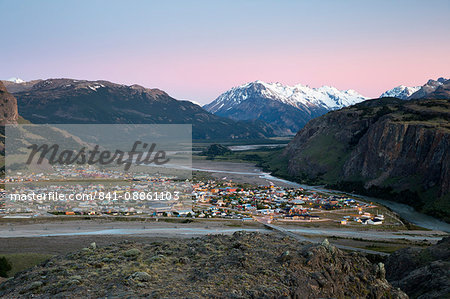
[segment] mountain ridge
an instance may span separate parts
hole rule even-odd
[[[146,88],[135,84],[129,86],[102,80],[95,81],[68,79],[48,79],[39,81],[23,90],[13,93],[18,102],[19,110],[24,117],[33,123],[102,123],[106,124],[125,123],[148,123],[193,124],[193,139],[257,139],[275,136],[273,127],[260,121],[247,122],[243,121],[235,121],[211,114],[192,102],[176,100],[162,90]]]

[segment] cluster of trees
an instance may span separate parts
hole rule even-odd
[[[344,191],[372,197],[390,200],[406,204],[411,206],[418,210],[424,207],[424,202],[416,191],[405,190],[397,192],[393,190],[393,188],[389,186],[385,187],[372,185],[370,188],[365,188],[363,181],[341,181],[335,184],[327,185],[328,188],[341,190]]]
[[[233,152],[227,147],[220,144],[213,144],[209,146],[207,146],[209,147],[200,154],[203,155],[210,157],[213,157],[221,155],[230,154]]]

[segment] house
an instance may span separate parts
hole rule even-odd
[[[375,225],[379,225],[383,224],[382,220],[376,219],[377,218],[373,219],[369,219],[367,222],[369,223],[367,224]]]
[[[373,225],[381,225],[383,222],[381,220],[375,219],[363,218],[362,220],[361,218],[361,223],[364,225],[368,224]]]
[[[375,219],[378,219],[382,221],[384,220],[384,215],[380,214],[379,214],[375,216]]]
[[[194,214],[192,210],[179,210],[181,211],[177,211],[180,216],[187,216],[189,214],[193,215]]]

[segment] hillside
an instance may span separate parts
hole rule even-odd
[[[421,211],[450,221],[450,100],[446,99],[440,100],[424,99],[405,101],[392,98],[385,98],[368,101],[330,113],[309,122],[295,137],[284,151],[289,176],[301,181],[318,184],[330,184],[337,188],[406,203]]]
[[[236,120],[261,120],[277,127],[279,135],[287,135],[294,134],[300,129],[310,120],[324,114],[329,111],[334,110],[360,102],[367,99],[353,90],[341,91],[333,87],[327,86],[323,86],[319,88],[313,88],[301,85],[287,86],[280,83],[268,83],[261,81],[255,81],[231,89],[222,94],[212,102],[204,106],[205,109],[217,115],[227,117]]]
[[[97,123],[101,124],[142,123],[193,124],[193,139],[254,139],[275,136],[272,127],[262,122],[253,122],[235,121],[208,113],[199,106],[187,101],[179,101],[171,97],[163,91],[156,89],[148,89],[137,85],[127,86],[104,81],[87,81],[67,79],[49,79],[38,82],[28,89],[14,93],[17,100],[20,113],[28,120],[35,124],[46,123]]]
[[[75,294],[79,297],[90,298],[129,298],[140,297],[163,298],[349,298],[408,298],[403,292],[392,287],[385,279],[385,272],[383,264],[372,264],[364,257],[355,253],[346,253],[332,246],[326,241],[319,245],[300,244],[292,239],[254,233],[236,232],[232,236],[214,235],[200,238],[157,241],[148,244],[125,242],[100,248],[94,244],[78,252],[53,258],[43,264],[21,273],[0,285],[0,298],[29,298],[70,297]]]

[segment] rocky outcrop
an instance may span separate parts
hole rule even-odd
[[[383,264],[373,265],[364,257],[356,253],[345,253],[325,242],[320,245],[302,245],[292,239],[255,233],[237,232],[231,236],[218,235],[199,238],[158,241],[147,244],[126,242],[105,247],[91,246],[80,251],[63,257],[56,257],[39,266],[18,274],[12,279],[0,285],[0,298],[30,298],[69,297],[75,294],[79,297],[90,298],[105,297],[109,298],[138,297],[167,298],[407,298],[406,294],[390,285],[386,279]],[[128,254],[131,250],[136,253],[132,255]]]
[[[294,178],[308,178],[317,183],[337,184],[341,182],[361,182],[366,187],[392,188],[395,192],[416,192],[421,202],[417,207],[426,211],[434,211],[445,218],[450,208],[448,200],[450,193],[450,100],[421,100],[403,101],[391,98],[369,101],[336,111],[311,121],[301,130],[287,147],[284,153],[288,160],[288,172]]]
[[[450,297],[450,237],[447,237],[436,244],[425,249],[413,248],[402,249],[390,255],[386,262],[387,278],[392,285],[400,288],[413,298],[446,298]]]

